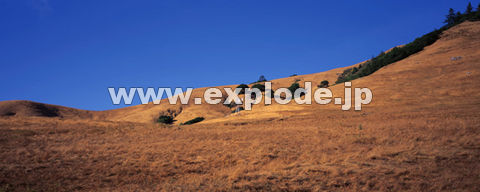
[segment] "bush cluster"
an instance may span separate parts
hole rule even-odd
[[[324,80],[316,87],[321,88],[327,88],[329,86],[329,82],[326,80]]]
[[[292,94],[292,98],[294,98],[294,94],[297,89],[301,88],[299,84],[300,83],[295,82],[293,83],[292,83],[288,89]],[[303,93],[302,92],[300,96],[302,96],[305,94]]]
[[[160,116],[157,120],[158,123],[171,124],[174,122],[174,118],[171,116],[161,115],[163,116]]]

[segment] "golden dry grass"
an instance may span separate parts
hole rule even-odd
[[[229,114],[230,110],[223,106],[188,106],[144,105],[97,113],[87,112],[92,116],[87,118],[49,118],[22,116],[0,118],[0,189],[8,191],[40,190],[51,191],[157,191],[161,190],[212,191],[248,190],[301,191],[441,191],[480,191],[480,84],[480,22],[466,22],[444,33],[441,39],[421,52],[401,61],[383,68],[370,76],[353,81],[353,87],[370,87],[374,94],[373,101],[361,111],[342,111],[338,105],[284,105],[254,106],[254,110],[241,112],[233,116]],[[189,126],[168,126],[150,123],[157,114],[181,109],[182,119],[198,116],[208,117],[205,122]],[[276,80],[273,85],[288,86],[296,77],[319,82],[339,70]],[[338,85],[331,87],[335,95],[342,95],[343,87]],[[462,60],[450,61],[453,56],[462,56]]]
[[[327,110],[314,114],[267,120],[165,128],[144,124],[43,119],[0,120],[2,148],[1,152],[0,179],[6,189],[33,189],[66,191],[75,190],[117,190],[121,191],[146,190],[348,190],[356,191],[361,190],[413,190],[479,190],[480,168],[480,142],[478,108],[461,106],[461,108],[418,108],[404,111],[390,110],[381,111],[368,108],[363,112],[343,112],[336,110]]]

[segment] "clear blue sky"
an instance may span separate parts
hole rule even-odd
[[[463,0],[397,1],[300,1],[229,0],[190,0],[154,0],[150,1],[92,0],[71,1],[59,0],[0,0],[0,100],[29,100],[91,110],[102,110],[123,107],[112,105],[106,87],[200,87],[231,84],[250,83],[263,74],[268,79],[287,77],[292,74],[310,74],[357,63],[394,46],[407,43],[427,32],[440,27],[450,7],[463,12],[468,2]],[[475,8],[479,1],[472,1]]]

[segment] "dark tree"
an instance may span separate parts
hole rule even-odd
[[[256,88],[260,90],[260,92],[265,92],[265,85],[261,84],[256,84],[251,87],[252,89]],[[254,92],[251,93],[251,97],[252,99],[256,98],[256,93]]]
[[[161,116],[157,119],[157,121],[158,123],[171,124],[174,122],[174,118],[171,116],[167,116],[163,115]]]
[[[358,72],[358,68],[357,67],[353,67],[352,72],[352,74],[356,74],[354,73]]]
[[[455,18],[455,22],[460,22],[460,21],[462,17],[462,15],[460,11],[459,10],[456,14]]]
[[[267,80],[264,75],[262,75],[258,78],[260,79],[256,82],[263,82],[267,81]]]
[[[241,92],[240,90],[239,94],[240,95],[245,93],[245,89],[248,88],[249,88],[249,86],[245,84],[241,84],[235,88],[241,88]]]
[[[263,92],[265,91],[265,85],[260,84],[256,84],[252,86],[252,89],[255,88],[259,89],[262,93]]]
[[[292,94],[292,98],[296,97],[295,96],[294,94],[297,89],[301,88],[299,84],[298,83],[294,83],[287,89],[290,90],[291,94]],[[301,93],[300,96],[303,96],[304,94],[305,93]]]
[[[327,80],[323,80],[320,84],[320,85],[317,86],[320,88],[325,88],[329,86],[329,82]]]
[[[480,19],[480,2],[479,5],[477,7],[476,11],[476,15],[477,19]]]
[[[455,23],[455,19],[456,17],[454,9],[450,8],[449,10],[449,14],[447,15],[445,20],[444,23],[447,23],[449,25],[453,25]]]
[[[472,12],[473,8],[471,2],[469,2],[468,7],[467,5],[466,12],[464,13],[469,14]]]

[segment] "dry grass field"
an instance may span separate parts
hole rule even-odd
[[[445,32],[441,39],[421,52],[383,68],[371,75],[352,82],[353,87],[369,87],[373,93],[373,102],[363,107],[362,111],[342,111],[338,105],[258,105],[251,111],[243,111],[235,115],[230,114],[230,110],[222,105],[210,106],[206,105],[194,106],[141,105],[116,110],[96,112],[79,110],[48,105],[55,113],[48,118],[38,112],[38,106],[24,101],[12,101],[0,102],[0,140],[0,191],[245,191],[480,191],[480,22],[465,22]],[[319,82],[326,79],[334,83],[336,75],[345,68],[320,73],[280,79],[272,81],[275,87],[287,86],[295,80]],[[174,125],[163,125],[151,122],[157,114],[166,113],[166,109],[177,110],[179,122]],[[198,124],[185,126],[177,124],[197,116],[205,116],[206,120]],[[331,86],[334,96],[342,96],[343,85]],[[450,57],[459,57],[463,59],[453,61]],[[197,94],[203,89],[199,89],[193,94]]]

